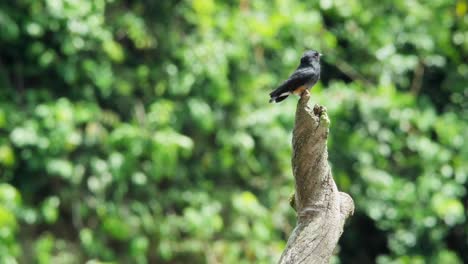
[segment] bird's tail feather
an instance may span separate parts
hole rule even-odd
[[[291,93],[290,91],[283,91],[285,90],[283,86],[279,86],[279,87],[275,89],[275,90],[270,93],[270,97],[271,97],[269,101],[270,103],[274,102],[277,103],[284,100],[284,99],[288,97]]]
[[[273,103],[278,103],[282,101],[288,97],[290,95],[288,94],[284,95],[283,95],[272,97],[269,101],[270,103],[275,102]]]

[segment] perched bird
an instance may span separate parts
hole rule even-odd
[[[287,98],[291,94],[295,94],[300,96],[306,90],[311,88],[319,80],[320,76],[320,58],[322,54],[316,51],[310,50],[311,51],[306,51],[302,57],[299,65],[292,75],[273,91],[270,94],[270,103],[273,102],[277,103],[282,101]]]

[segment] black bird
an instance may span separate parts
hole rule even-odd
[[[278,87],[270,93],[270,102],[280,102],[287,98],[291,94],[295,94],[300,96],[306,89],[310,89],[319,80],[320,76],[320,58],[322,54],[314,50],[310,50],[305,52],[301,59],[299,66],[291,76]]]

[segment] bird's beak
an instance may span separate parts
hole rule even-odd
[[[324,55],[321,53],[319,53],[319,56],[322,57]]]

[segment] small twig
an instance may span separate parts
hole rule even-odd
[[[374,86],[374,83],[367,79],[350,65],[350,64],[344,61],[345,60],[336,59],[336,66],[341,72],[354,81],[356,81],[361,82],[367,86]]]
[[[137,101],[134,108],[134,112],[136,121],[140,124],[138,125],[144,126],[147,124],[146,119],[146,114],[144,106],[142,102],[141,101]]]
[[[422,87],[422,82],[424,74],[425,66],[423,61],[421,60],[419,60],[417,68],[415,70],[414,74],[410,88],[411,93],[416,96],[418,95]]]
[[[363,75],[348,63],[345,61],[340,59],[336,56],[333,57],[335,57],[335,66],[346,76],[354,81],[357,81],[362,83],[367,86],[376,86],[373,82],[369,80]],[[327,58],[329,54],[330,55],[334,55],[333,51],[328,49],[324,51],[325,55],[324,59],[325,58]],[[320,34],[323,35],[325,31],[326,32],[330,32],[329,31],[324,25],[324,27]],[[323,47],[327,47],[325,46],[322,41],[321,46]],[[320,38],[323,39],[325,38]]]

